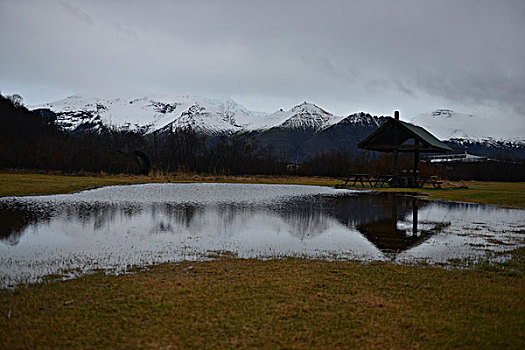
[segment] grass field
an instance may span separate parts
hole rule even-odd
[[[341,180],[332,178],[286,176],[288,177],[254,176],[220,176],[181,174],[183,175],[149,176],[109,175],[99,176],[88,175],[84,176],[0,173],[0,196],[53,194],[73,192],[90,188],[103,186],[158,182],[201,182],[234,183],[292,184],[303,185],[336,186],[341,184]],[[474,181],[468,181],[459,183],[449,182],[445,184],[448,189],[435,189],[431,188],[417,189],[407,189],[373,188],[378,191],[415,192],[429,196],[432,199],[438,199],[498,205],[503,207],[520,208],[525,208],[525,183],[478,182]]]
[[[435,199],[486,204],[490,204],[510,208],[520,208],[525,209],[525,182],[519,182],[515,183],[495,182],[467,181],[461,182],[446,182],[444,189],[425,188],[421,189],[405,189],[399,188],[393,189],[389,188],[381,189],[382,191],[397,192],[413,192],[425,194],[431,199]]]
[[[91,188],[104,186],[142,183],[147,182],[155,182],[155,178],[150,178],[135,176],[80,176],[58,175],[13,173],[0,173],[0,196],[14,196],[39,195],[68,193]]]
[[[39,284],[13,291],[0,291],[0,348],[248,348],[497,348],[522,349],[525,344],[525,288],[522,251],[519,270],[446,270],[430,267],[398,266],[382,263],[366,264],[295,259],[263,261],[259,260],[227,259],[195,263],[164,264],[132,275],[108,276],[100,273],[73,280]]]
[[[424,265],[404,266],[382,263],[365,264],[354,262],[293,259],[263,261],[251,259],[222,258],[212,261],[163,264],[130,275],[112,276],[98,273],[67,281],[50,281],[10,290],[0,290],[0,349],[37,348],[304,348],[495,348],[521,349],[525,347],[525,248],[513,252],[513,260],[505,263],[488,263],[456,262],[470,268],[448,270]],[[340,184],[339,180],[326,178],[218,177],[191,175],[152,177],[128,176],[67,176],[0,173],[0,196],[64,193],[100,186],[152,182],[216,182],[305,184],[329,186]],[[525,184],[467,182],[468,189],[433,190],[423,189],[416,190],[433,198],[496,204],[509,207],[525,208]],[[382,189],[396,192],[402,189]]]
[[[68,193],[103,186],[132,184],[149,183],[165,183],[172,182],[177,183],[200,182],[227,183],[248,183],[314,185],[325,186],[334,186],[341,182],[330,178],[306,177],[282,177],[260,176],[220,176],[183,174],[179,175],[155,176],[111,175],[59,175],[37,174],[15,173],[0,173],[0,197],[5,196],[15,196],[38,195]]]

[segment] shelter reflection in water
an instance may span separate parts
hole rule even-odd
[[[425,221],[422,229],[419,228],[419,220],[418,215],[420,206],[426,206],[417,198],[412,198],[399,195],[395,195],[390,198],[389,203],[391,211],[391,217],[388,219],[381,219],[376,221],[359,224],[355,226],[368,240],[384,253],[397,253],[411,248],[423,243],[427,240],[434,234],[438,232],[444,227],[451,224],[445,221],[439,222],[431,222]],[[408,220],[411,210],[411,222]]]

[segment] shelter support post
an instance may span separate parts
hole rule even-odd
[[[414,186],[416,186],[417,188],[419,181],[419,163],[420,159],[419,142],[418,140],[415,140],[416,150],[415,148],[414,155]]]
[[[398,186],[399,182],[399,153],[397,147],[393,152],[393,172],[392,185],[394,186]]]

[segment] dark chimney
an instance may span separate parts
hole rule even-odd
[[[397,120],[399,120],[399,111],[394,111],[394,118]]]

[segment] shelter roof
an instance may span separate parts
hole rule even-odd
[[[358,145],[359,148],[384,152],[393,152],[396,148],[400,152],[415,152],[417,149],[420,152],[449,153],[454,151],[451,148],[442,142],[424,128],[392,118],[390,119],[364,139]],[[418,141],[411,144],[406,142],[410,140]]]

